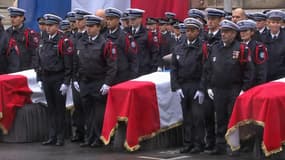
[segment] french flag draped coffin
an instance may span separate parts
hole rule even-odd
[[[15,115],[15,111],[16,107],[22,107],[26,104],[31,103],[40,103],[47,104],[44,94],[42,90],[39,86],[36,80],[36,74],[34,70],[25,70],[27,71],[18,72],[11,74],[0,75],[0,126],[3,132],[7,134],[13,122]],[[69,89],[67,95],[66,106],[69,107],[73,106],[72,96],[71,89]]]
[[[37,24],[36,19],[44,14],[49,13],[53,13],[63,18],[65,17],[66,13],[76,8],[84,9],[94,14],[96,10],[101,8],[114,7],[124,11],[128,8],[138,8],[142,9],[146,11],[144,15],[145,17],[149,17],[149,16],[158,18],[159,17],[164,17],[164,12],[168,11],[176,13],[178,19],[182,20],[187,17],[187,12],[189,8],[190,4],[190,0],[59,0],[50,0],[46,1],[38,0],[18,0],[18,7],[22,8],[27,10],[26,17],[26,22],[28,26],[32,28],[37,30]]]
[[[114,134],[119,121],[123,121],[126,122],[126,137],[125,146],[127,150],[132,151],[137,150],[140,146],[139,141],[155,136],[158,133],[181,124],[182,120],[182,109],[180,103],[180,97],[176,93],[171,91],[170,86],[170,76],[169,72],[154,72],[156,73],[149,74],[130,81],[124,82],[114,86],[109,90],[104,120],[101,138],[105,144],[109,144],[111,138]]]
[[[266,156],[269,156],[275,153],[282,151],[282,144],[285,144],[285,82],[285,78],[281,79],[257,86],[251,89],[239,96],[236,100],[230,120],[228,126],[228,130],[225,136],[227,143],[231,146],[232,150],[236,150],[240,148],[240,139],[243,135],[247,136],[241,131],[244,131],[244,127],[247,127],[247,124],[252,124],[257,125],[263,127],[263,139],[262,148]]]

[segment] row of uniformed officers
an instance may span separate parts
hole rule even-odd
[[[257,13],[253,20],[240,20],[235,23],[229,20],[224,20],[225,12],[217,9],[206,8],[207,22],[202,11],[195,9],[189,10],[189,17],[182,24],[175,20],[175,13],[167,13],[167,19],[161,19],[157,22],[154,18],[147,18],[147,29],[142,24],[142,18],[144,11],[139,9],[128,9],[126,13],[114,8],[100,10],[94,15],[82,9],[77,9],[67,14],[68,22],[53,14],[45,14],[38,22],[42,30],[38,33],[25,27],[24,22],[25,10],[19,8],[11,7],[9,9],[12,25],[1,36],[2,48],[1,49],[2,73],[10,73],[35,67],[37,74],[37,79],[45,94],[48,104],[49,126],[49,139],[42,144],[47,145],[54,144],[58,146],[64,145],[64,118],[66,93],[69,85],[72,85],[75,108],[72,120],[76,130],[71,140],[75,142],[80,141],[82,147],[87,146],[95,147],[103,145],[100,139],[106,101],[106,96],[112,85],[149,73],[166,69],[171,69],[171,89],[181,96],[182,101],[184,137],[183,141],[184,146],[179,152],[184,153],[198,153],[206,150],[212,154],[221,154],[226,153],[227,146],[224,136],[236,97],[252,87],[268,81],[283,77],[285,73],[284,45],[285,37],[281,26],[284,16],[283,12],[276,10],[271,11],[266,14]],[[267,20],[267,26],[257,30],[256,23]],[[167,63],[163,59],[172,52],[171,63]]]

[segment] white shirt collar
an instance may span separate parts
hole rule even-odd
[[[99,36],[97,35],[92,37],[90,36],[89,35],[89,39],[93,41]]]
[[[277,32],[279,33],[274,34],[270,33],[272,38],[274,38],[274,36],[278,37],[280,33],[280,31]]]
[[[111,34],[115,33],[118,29],[118,27],[113,30],[109,30],[110,35]]]
[[[188,45],[193,44],[195,43],[197,39],[196,39],[192,41],[187,40],[187,43]]]
[[[219,31],[219,29],[217,29],[217,30],[213,32],[210,31],[207,33],[211,34],[212,33],[214,37]]]
[[[260,35],[262,33],[263,33],[266,27],[263,27],[263,28],[259,30]]]
[[[54,39],[54,37],[58,34],[56,33],[52,35],[49,35],[49,39],[52,40],[50,39]]]

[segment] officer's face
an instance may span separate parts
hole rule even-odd
[[[178,28],[174,28],[174,34],[177,36],[179,36],[181,33],[180,29]]]
[[[167,30],[170,32],[175,32],[173,31],[174,29],[172,25],[167,25]]]
[[[119,25],[119,21],[120,23],[119,18],[113,17],[106,17],[107,28],[110,29],[114,29],[118,27]]]
[[[58,24],[47,24],[46,27],[46,32],[50,35],[54,35],[58,30],[58,26],[59,28]]]
[[[264,20],[260,20],[262,21],[255,21],[256,23],[256,28],[259,30],[266,26],[266,21]]]
[[[86,20],[84,19],[77,19],[76,21],[76,25],[78,29],[83,30],[85,28],[86,24]]]
[[[129,20],[121,20],[123,28],[128,28],[129,26]]]
[[[234,30],[226,28],[224,28],[221,30],[221,34],[222,40],[225,44],[229,44],[233,42],[236,37],[237,32]]]
[[[23,22],[24,20],[24,16],[10,16],[11,21],[11,25],[15,27],[16,27],[20,26]]]
[[[167,31],[167,25],[166,24],[163,24],[159,25],[159,29],[162,33],[163,32]]]
[[[157,27],[156,24],[149,24],[145,27],[147,27],[147,29],[151,31],[156,30]]]
[[[208,17],[208,19],[207,24],[209,29],[214,31],[219,28],[219,23],[221,22],[222,18],[218,17]]]
[[[88,24],[87,29],[87,31],[88,35],[93,36],[95,36],[99,34],[101,28],[100,25],[91,25],[89,26]]]
[[[188,27],[186,31],[186,35],[188,39],[188,40],[192,41],[196,39],[197,38],[198,38],[200,31],[198,28],[192,27]]]
[[[245,42],[249,41],[250,40],[252,39],[250,38],[254,35],[254,31],[249,29],[249,30],[240,31],[240,35],[242,40]]]
[[[138,18],[131,18],[129,21],[130,26],[134,27],[138,27],[142,22],[142,18],[140,17],[136,17]]]
[[[275,34],[279,32],[280,30],[281,24],[282,24],[280,19],[269,19],[268,22],[268,26],[271,32],[271,33]]]
[[[70,22],[70,26],[72,30],[76,29],[77,27],[76,22]]]
[[[38,25],[40,30],[41,31],[46,31],[46,25],[44,24],[40,24]]]

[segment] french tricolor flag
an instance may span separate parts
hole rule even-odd
[[[187,12],[190,6],[190,0],[43,0],[45,1],[39,0],[18,0],[18,7],[27,10],[26,17],[26,24],[30,27],[37,30],[37,23],[36,19],[44,14],[49,13],[54,13],[63,18],[67,15],[65,14],[75,8],[79,8],[84,9],[94,14],[96,10],[101,8],[114,7],[119,9],[123,11],[129,8],[138,8],[142,9],[146,11],[143,17],[164,17],[164,13],[167,11],[176,13],[178,19],[182,20],[187,17]]]

